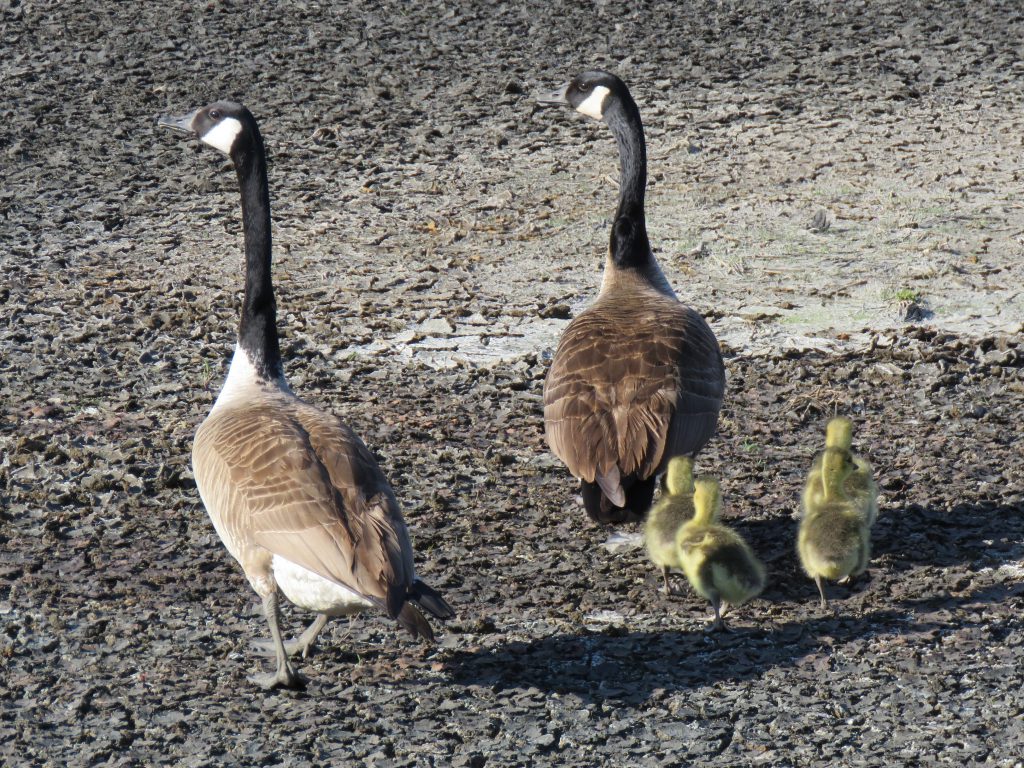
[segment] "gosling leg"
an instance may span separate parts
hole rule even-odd
[[[818,588],[820,596],[820,604],[821,608],[825,609],[828,605],[827,600],[825,595],[824,580],[821,576],[815,576],[815,582]]]
[[[720,601],[718,597],[714,597],[711,601],[715,616],[715,618],[709,626],[706,632],[719,632],[717,631],[731,632],[731,630],[725,623],[722,618]]]
[[[663,590],[666,595],[672,595],[679,594],[679,589],[670,583],[669,576],[669,570],[668,566],[662,566],[662,573],[664,586]]]

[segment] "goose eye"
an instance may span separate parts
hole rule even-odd
[[[220,119],[221,113],[219,109],[212,109],[209,113],[210,117],[215,120]]]

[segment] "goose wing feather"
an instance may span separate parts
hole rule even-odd
[[[194,457],[197,483],[217,530],[245,569],[247,553],[260,547],[385,605],[390,616],[396,616],[415,577],[411,545],[394,496],[371,453],[354,432],[336,418],[295,399],[278,403],[215,411],[196,434]]]
[[[698,451],[714,433],[724,390],[724,368],[715,335],[699,314],[671,298],[640,296],[635,301],[599,302],[571,322],[562,336],[544,387],[545,436],[554,453],[564,461],[574,476],[592,483],[617,465],[623,477],[637,473],[642,480],[659,471],[670,456]]]

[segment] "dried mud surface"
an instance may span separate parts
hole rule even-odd
[[[14,766],[184,765],[919,765],[1018,766],[1024,750],[1024,464],[1017,442],[1024,405],[1020,47],[1021,10],[1013,3],[508,3],[200,4],[40,3],[0,2],[0,632],[0,762]],[[240,284],[240,227],[234,174],[215,151],[155,129],[155,118],[220,97],[244,99],[261,119],[271,158],[276,274],[289,380],[306,399],[344,415],[380,457],[412,528],[420,572],[458,608],[436,646],[416,645],[378,614],[330,624],[317,655],[302,663],[307,691],[260,693],[245,678],[270,661],[251,646],[267,634],[254,597],[203,512],[189,468],[190,437],[215,398],[232,346]],[[548,358],[562,326],[595,293],[614,196],[615,147],[604,129],[568,112],[535,111],[532,95],[593,64],[617,70],[632,84],[649,130],[651,239],[679,295],[707,315],[726,347],[729,384],[719,432],[698,463],[722,479],[729,517],[767,563],[771,582],[763,595],[734,614],[732,635],[706,637],[707,606],[691,594],[666,599],[641,550],[602,548],[608,533],[586,521],[567,473],[543,446],[540,398]],[[827,417],[838,410],[856,417],[858,444],[875,465],[883,494],[869,578],[831,591],[838,613],[822,613],[794,555],[796,496]],[[290,612],[286,624],[295,633],[308,618]],[[828,229],[809,226],[822,209]]]

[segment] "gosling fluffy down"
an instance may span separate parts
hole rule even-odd
[[[828,422],[826,429],[826,449],[835,449],[845,452],[852,463],[852,468],[844,483],[844,492],[857,503],[864,513],[869,526],[874,524],[878,514],[878,488],[873,478],[872,468],[869,462],[852,452],[852,421],[845,417],[835,417]],[[805,510],[810,502],[820,501],[822,490],[820,477],[822,460],[824,452],[815,457],[804,490],[803,503]]]
[[[720,489],[717,481],[703,478],[696,481],[694,496],[695,516],[679,529],[676,540],[680,564],[689,582],[696,592],[711,602],[715,617],[710,629],[716,630],[726,628],[722,619],[723,607],[741,605],[761,592],[766,583],[766,570],[744,539],[731,528],[715,522],[720,514]]]
[[[862,495],[852,497],[846,490],[849,477],[855,470],[855,465],[847,452],[839,448],[827,448],[822,457],[820,470],[816,476],[813,471],[804,494],[804,509],[798,536],[798,552],[803,569],[815,582],[818,588],[822,607],[827,607],[824,585],[825,580],[837,581],[857,576],[865,571],[869,560],[869,521],[868,499]],[[816,484],[818,489],[809,487]]]
[[[649,511],[644,528],[644,537],[649,558],[657,566],[661,568],[665,594],[673,594],[678,591],[669,583],[669,569],[681,569],[676,542],[676,536],[681,526],[694,516],[693,496],[694,492],[692,457],[676,456],[669,463],[666,475],[666,487],[658,502]]]

